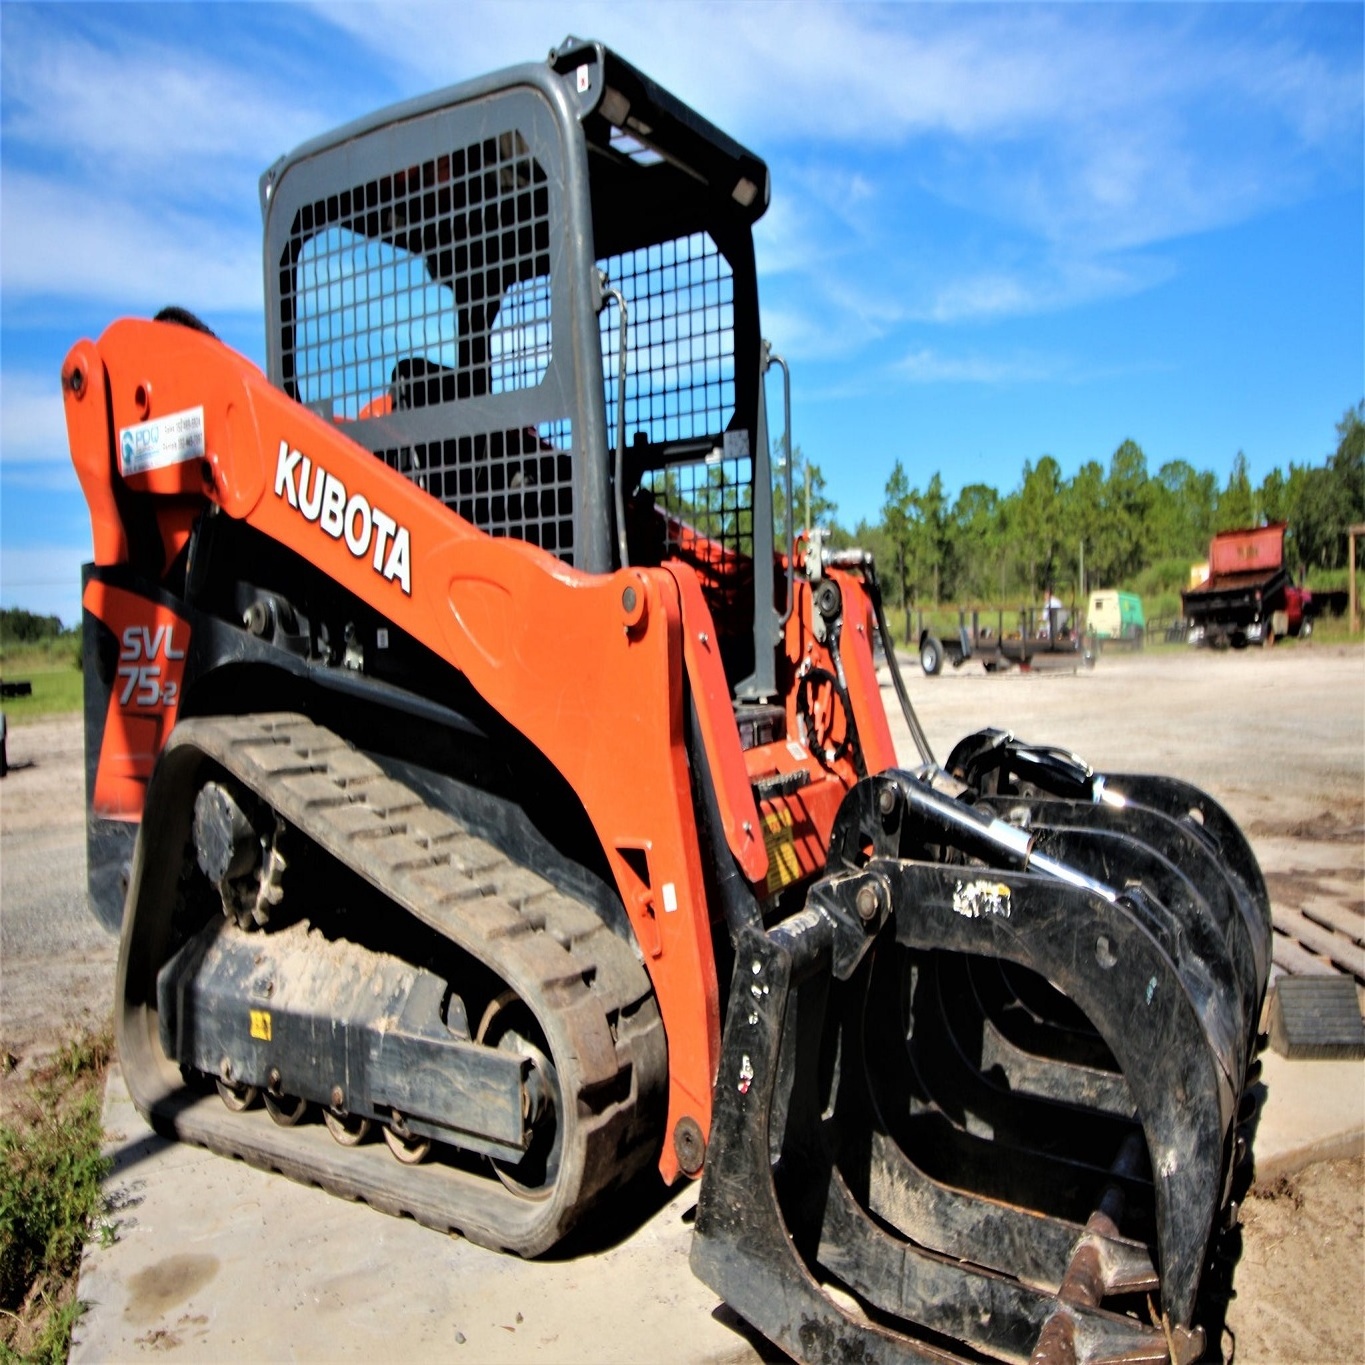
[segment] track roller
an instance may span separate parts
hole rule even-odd
[[[322,1111],[324,1122],[330,1134],[337,1143],[346,1147],[357,1146],[366,1139],[371,1127],[370,1120],[326,1106]]]
[[[432,1144],[430,1139],[419,1137],[412,1133],[401,1115],[395,1112],[391,1117],[390,1122],[382,1127],[384,1141],[395,1158],[404,1165],[420,1165],[430,1155]]]

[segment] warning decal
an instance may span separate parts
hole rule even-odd
[[[767,893],[772,896],[800,878],[801,871],[794,840],[792,813],[785,807],[766,810],[763,815],[764,841],[769,860],[766,885]]]

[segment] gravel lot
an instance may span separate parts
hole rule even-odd
[[[1365,649],[1313,645],[1223,654],[1160,651],[1103,657],[1091,672],[987,675],[975,664],[930,680],[908,667],[907,680],[936,755],[944,759],[955,740],[984,724],[1002,725],[1031,740],[1065,743],[1101,770],[1170,772],[1197,781],[1225,804],[1251,837],[1278,904],[1316,895],[1344,907],[1365,908]],[[37,1057],[82,1026],[108,1016],[117,945],[84,909],[84,795],[80,719],[73,716],[21,725],[9,733],[10,774],[0,785],[0,1060],[0,1102]],[[1244,1250],[1229,1316],[1238,1360],[1365,1360],[1365,1189],[1359,1160],[1324,1163],[1252,1197],[1243,1208]],[[903,762],[914,762],[914,748],[898,718],[892,723]],[[883,690],[890,713],[896,710],[889,687]]]

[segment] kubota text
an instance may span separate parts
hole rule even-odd
[[[334,539],[342,539],[355,558],[366,558],[373,544],[372,567],[387,580],[397,582],[405,594],[411,595],[410,532],[359,493],[349,495],[341,480],[282,439],[279,447],[274,492]]]

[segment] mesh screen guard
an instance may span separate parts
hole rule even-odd
[[[402,407],[424,406],[536,386],[546,374],[552,350],[549,193],[545,173],[515,130],[455,149],[304,206],[296,214],[280,276],[279,305],[284,332],[282,371],[285,388],[305,403],[331,410],[326,415],[351,420],[380,415],[386,399]]]
[[[581,427],[572,358],[561,143],[544,101],[519,89],[488,101],[437,110],[420,119],[388,125],[299,161],[277,187],[267,224],[273,328],[272,377],[301,402],[347,427],[347,433],[483,531],[524,539],[574,563],[581,547]]]
[[[757,423],[758,366],[735,358],[759,355],[750,227],[725,200],[657,156],[591,151],[586,167],[566,156],[563,114],[535,90],[520,86],[366,128],[283,164],[267,208],[267,281],[272,311],[270,370],[276,382],[483,531],[523,538],[585,568],[611,567],[611,450],[615,444],[618,311],[609,305],[589,327],[583,308],[595,300],[597,268],[626,296],[630,310],[625,425],[629,446],[627,494],[641,488],[666,514],[666,553],[695,552],[702,539],[716,572],[754,553],[751,443]]]

